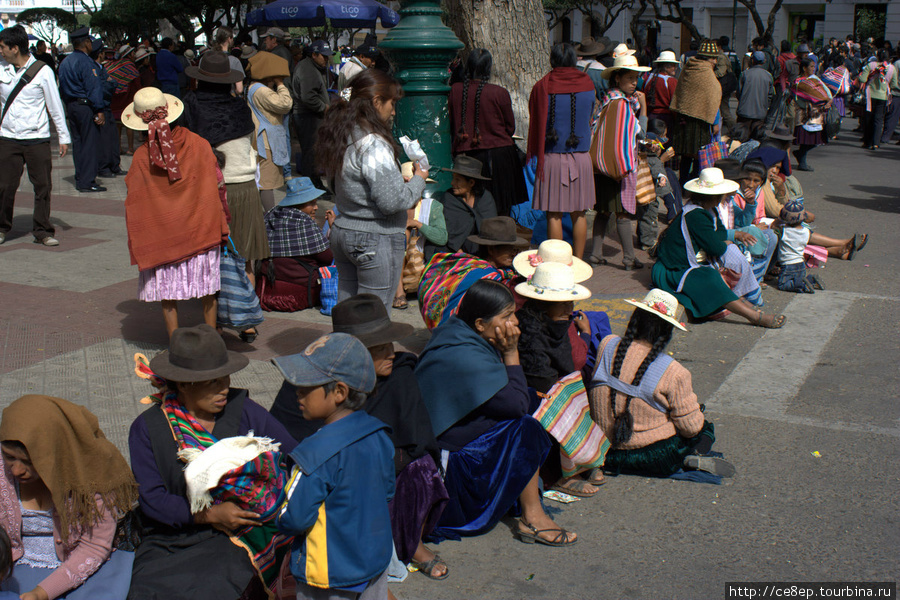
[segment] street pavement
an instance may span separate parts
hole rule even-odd
[[[900,292],[896,232],[900,227],[900,148],[892,144],[875,153],[861,149],[850,119],[840,140],[809,153],[816,173],[798,173],[817,231],[837,238],[867,231],[871,241],[853,262],[830,260],[819,273],[828,290],[807,296],[765,289],[766,309],[788,315],[784,329],[764,331],[731,316],[720,322],[689,326],[688,333],[677,333],[668,350],[692,372],[694,388],[716,426],[716,448],[737,465],[738,475],[723,486],[628,476],[612,477],[596,497],[565,505],[547,501],[558,523],[579,532],[580,544],[566,549],[525,544],[514,540],[509,519],[484,536],[436,546],[450,567],[450,579],[436,583],[415,572],[391,590],[402,599],[517,598],[726,598],[726,581],[898,581],[900,530],[896,513],[900,478],[900,368]],[[0,407],[27,393],[52,394],[86,405],[97,415],[106,434],[127,455],[127,431],[132,420],[145,408],[138,400],[153,390],[134,375],[134,353],[151,356],[165,347],[166,335],[159,306],[137,301],[137,268],[129,264],[124,217],[124,179],[105,179],[109,192],[83,195],[74,190],[72,158],[54,160],[53,220],[61,243],[56,249],[33,244],[30,233],[32,190],[25,177],[19,191],[13,230],[0,251]],[[330,320],[313,309],[292,314],[268,313],[253,346],[228,333],[227,346],[250,357],[250,366],[233,377],[233,385],[248,388],[255,400],[268,407],[282,381],[268,359],[297,351],[330,328]],[[607,241],[611,265],[597,268],[587,284],[595,296],[578,307],[608,311],[616,332],[623,331],[631,309],[621,300],[645,294],[650,270],[626,272],[617,267],[616,242]],[[408,311],[394,311],[393,319],[415,324],[417,331],[400,345],[417,352],[428,339],[414,302]],[[180,304],[182,325],[202,322],[198,302]]]

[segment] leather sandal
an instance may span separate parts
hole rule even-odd
[[[585,487],[592,484],[588,481],[579,477],[575,477],[567,480],[561,479],[549,489],[581,498],[589,498],[595,496],[599,490],[587,491]]]
[[[762,311],[758,310],[757,313],[757,318],[754,324],[758,326],[771,329],[775,329],[782,328],[786,321],[786,316],[782,314],[775,316],[772,322],[766,325],[763,321],[763,315]]]
[[[586,479],[588,483],[595,486],[599,486],[605,484],[607,480],[604,473],[602,468],[595,468],[588,472],[587,479]]]
[[[524,543],[532,544],[537,543],[555,547],[570,546],[575,544],[579,541],[578,538],[569,541],[567,530],[561,527],[550,529],[538,530],[522,518],[520,518],[519,523],[531,531],[524,531],[517,526],[517,534],[520,540]],[[546,532],[558,532],[556,536],[551,540],[540,537],[540,534]]]
[[[443,580],[449,577],[449,568],[445,562],[441,558],[439,554],[435,553],[433,559],[424,563],[412,560],[411,563],[419,572],[431,579],[436,580]],[[444,574],[439,576],[433,575],[434,568],[438,565],[442,565],[446,568]]]

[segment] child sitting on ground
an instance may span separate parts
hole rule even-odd
[[[778,261],[781,268],[778,280],[778,290],[807,293],[814,293],[814,289],[825,289],[816,275],[807,275],[803,253],[811,234],[809,228],[805,227],[806,212],[799,201],[790,201],[781,208],[779,220],[782,225],[782,233],[778,248]]]
[[[14,563],[12,552],[12,546],[10,538],[3,527],[0,527],[0,585],[11,577]],[[19,594],[9,591],[0,591],[0,600],[19,600]]]
[[[386,569],[391,560],[393,543],[388,504],[394,492],[394,446],[386,433],[387,425],[360,409],[375,385],[376,375],[371,355],[359,339],[344,333],[333,333],[317,339],[300,354],[277,358],[273,361],[288,381],[296,386],[299,405],[305,419],[324,419],[324,427],[297,446],[291,454],[296,466],[286,487],[286,500],[276,521],[282,531],[296,536],[291,553],[291,571],[297,581],[297,600],[338,597],[365,600],[382,600],[388,596]],[[325,590],[334,590],[330,596]]]

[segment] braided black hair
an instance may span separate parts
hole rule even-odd
[[[475,122],[473,143],[476,145],[480,144],[481,139],[479,123],[480,107],[480,98],[484,87],[487,82],[483,79],[481,79],[476,90],[475,101],[475,113],[474,118]]]
[[[556,94],[549,94],[549,105],[547,123],[546,142],[548,146],[552,146],[556,144],[559,138],[555,128],[555,123]]]
[[[639,386],[646,371],[652,363],[670,342],[673,332],[672,324],[642,309],[638,309],[633,312],[624,335],[617,348],[610,375],[616,379],[619,375],[628,349],[635,339],[646,341],[652,343],[652,348],[639,366],[631,383],[635,387]],[[612,442],[614,446],[620,446],[630,440],[633,434],[633,418],[630,412],[630,404],[633,396],[626,396],[624,408],[621,413],[617,413],[616,408],[617,395],[613,389],[611,407],[614,419]]]
[[[467,70],[463,77],[462,86],[462,100],[461,107],[462,109],[460,125],[457,131],[457,136],[462,140],[466,140],[470,137],[466,131],[466,120],[468,100],[468,90],[470,82],[468,75],[468,71]]]
[[[566,142],[566,148],[573,148],[577,147],[580,141],[580,137],[576,135],[576,110],[577,106],[576,97],[576,93],[570,93],[570,101],[571,105],[570,110],[570,135]]]

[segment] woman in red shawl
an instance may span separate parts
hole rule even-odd
[[[161,301],[166,326],[170,337],[178,326],[177,301],[198,298],[202,301],[205,322],[212,327],[216,327],[217,305],[215,293],[220,289],[220,249],[229,234],[225,210],[219,194],[217,160],[208,142],[185,128],[173,125],[184,110],[180,100],[152,86],[138,90],[132,103],[122,113],[123,124],[130,129],[148,132],[148,141],[137,149],[126,179],[127,195],[125,203],[129,250],[132,262],[140,268],[139,297],[144,302]]]
[[[793,86],[795,110],[795,118],[794,143],[800,146],[794,154],[798,161],[797,171],[814,171],[806,162],[806,155],[814,147],[827,143],[824,128],[825,117],[832,103],[832,94],[826,85],[815,75],[816,63],[814,59],[808,57],[800,60],[800,74]]]
[[[571,44],[556,44],[550,54],[551,72],[534,85],[529,100],[530,125],[529,129],[527,159],[537,158],[536,181],[533,196],[533,208],[547,212],[548,239],[563,239],[562,213],[570,213],[573,225],[573,248],[575,256],[582,257],[586,241],[587,227],[584,211],[593,207],[595,200],[593,172],[589,151],[591,142],[591,124],[596,96],[593,81],[576,67],[577,57]]]

